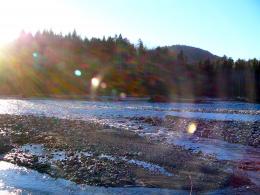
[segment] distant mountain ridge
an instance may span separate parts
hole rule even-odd
[[[220,58],[220,57],[209,52],[209,51],[194,47],[190,46],[182,45],[171,45],[173,46],[168,46],[168,49],[172,52],[177,56],[182,50],[183,52],[183,53],[186,58],[188,63],[197,63],[200,61],[204,61],[208,59],[212,61],[214,61]]]

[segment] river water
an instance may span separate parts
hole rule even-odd
[[[252,121],[260,121],[260,104],[256,104],[237,102],[223,102],[219,101],[217,102],[211,101],[207,103],[160,103],[136,102],[99,102],[81,101],[59,100],[30,100],[0,99],[0,113],[19,114],[39,114],[64,118],[99,118],[111,118],[141,116],[163,117],[167,115],[187,117],[190,118],[195,118],[221,120],[229,120]]]
[[[165,138],[171,144],[175,144],[213,155],[220,159],[227,160],[248,160],[259,161],[260,155],[259,149],[248,146],[236,144],[231,144],[223,141],[206,139],[193,140],[186,136],[180,136],[174,135],[169,131],[162,127],[153,127],[146,124],[137,123],[128,119],[132,117],[156,117],[163,118],[168,115],[190,118],[197,118],[206,120],[239,121],[260,121],[260,104],[256,104],[237,102],[216,102],[212,101],[205,103],[158,103],[136,102],[98,102],[67,100],[29,100],[7,99],[0,99],[0,114],[7,114],[24,115],[31,114],[35,115],[54,116],[59,118],[89,120],[102,123],[111,127],[116,127],[134,131],[143,136],[150,136],[154,138]],[[120,193],[123,189],[109,188],[82,187],[65,180],[55,180],[45,175],[40,174],[34,171],[18,167],[8,163],[0,161],[0,192],[22,192],[26,194],[32,192],[38,193],[42,192],[47,193],[57,192],[60,194],[69,192],[73,194],[96,193]],[[123,188],[125,194],[135,194],[156,192],[166,194],[179,193],[188,193],[183,191],[173,191],[157,189],[152,189],[155,191],[149,191],[150,189],[133,188],[129,189]],[[255,177],[256,182],[260,183],[259,178]],[[36,184],[31,184],[36,180]],[[143,128],[139,128],[141,124]]]

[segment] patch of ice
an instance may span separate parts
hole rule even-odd
[[[168,176],[173,176],[173,174],[165,170],[164,168],[154,164],[143,161],[132,159],[130,159],[130,160],[125,157],[116,157],[119,159],[124,161],[130,164],[133,164],[143,168],[150,171],[154,173],[158,173]],[[112,156],[110,155],[102,154],[98,157],[101,158],[106,158],[112,161],[115,161],[116,159],[117,158]]]
[[[102,154],[98,157],[101,158],[105,158],[109,160],[114,161],[116,160],[116,158],[112,156],[104,154]]]
[[[65,160],[67,155],[66,155],[65,151],[55,151],[57,152],[52,152],[51,155],[51,160],[54,161],[60,161]]]
[[[255,185],[260,186],[260,182],[259,171],[245,171],[247,175],[248,175],[250,179]]]
[[[17,150],[24,152],[25,153],[31,153],[29,154],[40,156],[45,154],[44,146],[41,144],[26,144],[22,146]]]
[[[168,139],[168,142],[182,146],[183,146],[188,149],[191,149],[196,152],[200,151],[206,154],[213,155],[215,155],[218,159],[225,160],[234,160],[238,161],[242,160],[257,161],[259,160],[260,152],[258,148],[255,148],[251,146],[246,146],[239,144],[234,144],[219,140],[213,139],[201,138],[194,140],[196,139],[190,139],[186,137],[181,137],[183,138],[173,139]]]
[[[42,174],[32,170],[17,166],[7,162],[0,161],[0,194],[75,194],[79,195],[88,194],[96,194],[100,195],[105,194],[125,194],[123,195],[140,194],[144,195],[153,194],[188,194],[188,192],[183,190],[174,190],[154,188],[136,187],[127,188],[127,187],[122,188],[108,187],[109,188],[83,185],[78,185],[70,181],[62,179],[55,179],[45,174]]]
[[[159,173],[160,173],[167,176],[173,176],[173,174],[165,170],[164,168],[154,164],[143,161],[131,159],[132,160],[127,160],[128,163],[137,165],[143,167],[143,168],[148,170],[152,172]]]
[[[84,156],[89,157],[93,156],[93,154],[89,152],[80,152],[81,156],[83,153]]]
[[[12,150],[12,152],[24,152],[24,153],[38,156],[39,161],[42,163],[50,162],[53,163],[53,162],[65,160],[67,158],[69,159],[75,156],[78,156],[79,158],[83,155],[87,157],[93,156],[93,154],[89,152],[75,152],[72,156],[68,157],[68,155],[66,151],[62,150],[56,151],[58,150],[49,150],[45,148],[44,148],[43,144],[26,144],[18,148]]]

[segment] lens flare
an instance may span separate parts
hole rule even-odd
[[[122,92],[121,94],[120,92],[120,97],[121,99],[125,99],[127,95],[125,94],[127,93]]]
[[[101,81],[97,78],[95,77],[91,79],[91,81],[92,87],[97,88],[99,86],[100,82]]]
[[[38,56],[38,52],[33,52],[32,56],[35,58],[38,58],[39,54]]]
[[[75,70],[74,73],[75,76],[80,77],[82,74],[80,70]]]
[[[192,122],[192,123],[189,124],[187,130],[188,133],[191,134],[195,133],[196,129],[197,129],[197,125],[196,124]]]
[[[106,89],[107,88],[107,84],[104,82],[103,81],[100,85],[102,89]]]

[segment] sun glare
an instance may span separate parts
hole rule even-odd
[[[6,32],[6,30],[2,29],[0,29],[0,47],[2,47],[14,40],[14,39],[19,35],[13,32]]]
[[[15,0],[10,0],[6,1],[1,1],[0,6],[0,46],[4,45],[12,41],[19,36],[20,32],[22,31],[34,33],[39,30],[51,29],[60,32],[67,32],[71,30],[71,26],[75,25],[75,21],[78,21],[80,17],[74,8],[65,3],[60,3],[59,1],[55,1],[47,0],[36,3],[32,0],[21,1]],[[67,16],[69,12],[69,17]]]

